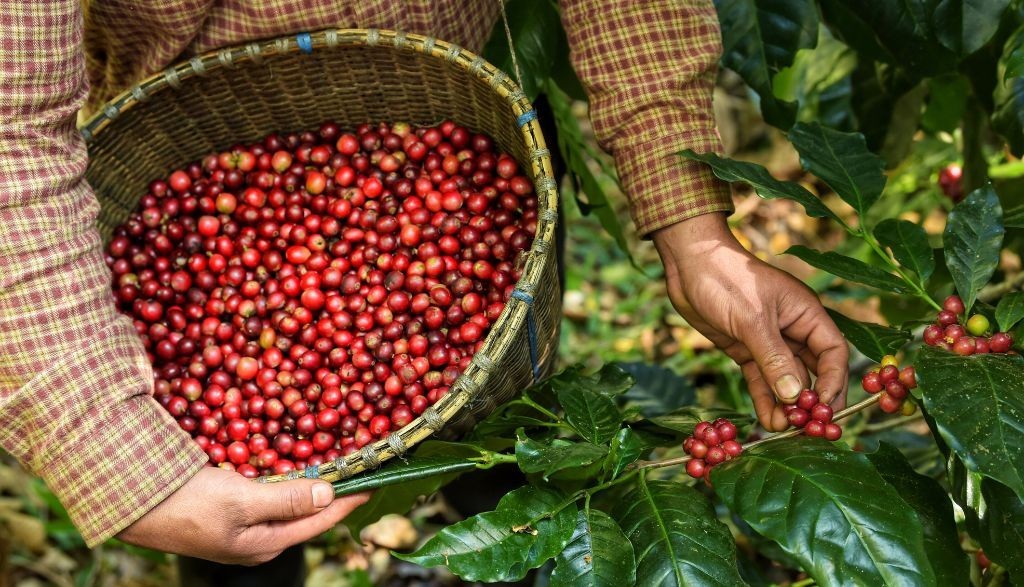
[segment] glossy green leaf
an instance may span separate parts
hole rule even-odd
[[[979,523],[979,531],[976,536],[989,559],[1003,567],[1007,568],[1015,582],[1024,577],[1024,502],[1006,486],[986,478],[981,485],[981,491],[985,504],[985,512]]]
[[[582,214],[595,214],[604,229],[613,239],[623,253],[627,255],[635,267],[638,267],[630,252],[619,216],[609,200],[597,178],[590,169],[585,155],[588,151],[588,144],[584,137],[578,119],[572,111],[571,103],[567,95],[554,84],[549,82],[545,90],[557,128],[556,136],[559,150],[566,165],[569,175],[577,189],[575,195]],[[581,190],[586,196],[586,201],[581,200]]]
[[[827,309],[828,313],[849,343],[871,360],[878,362],[886,355],[895,354],[907,343],[914,338],[912,332],[872,323],[863,322],[852,319],[834,310]]]
[[[550,378],[542,384],[548,386],[557,393],[563,390],[571,389],[608,396],[615,396],[625,393],[635,385],[635,379],[631,373],[618,364],[609,363],[604,365],[597,371],[591,374],[581,365],[570,366],[561,372]]]
[[[415,552],[407,555],[395,554],[398,558],[427,567],[444,566],[464,580],[490,582],[521,580],[530,569],[536,568],[562,551],[573,536],[576,527],[577,507],[572,503],[565,507],[565,497],[554,491],[527,486],[512,491],[503,497],[494,511],[482,513],[443,529]]]
[[[564,550],[556,557],[556,565],[550,579],[549,587],[624,587],[633,585],[636,579],[635,558],[632,545],[616,522],[601,510],[579,510],[576,528],[571,540]]]
[[[940,0],[934,12],[934,20],[937,37],[944,47],[961,56],[967,56],[977,51],[989,41],[998,30],[1002,14],[1009,4],[1009,0]]]
[[[723,47],[722,64],[738,73],[760,97],[762,113],[766,121],[781,128],[787,128],[795,122],[796,104],[776,99],[772,89],[773,77],[782,69],[791,65],[798,50],[815,46],[817,38],[818,14],[813,0],[718,0],[716,4],[721,27]]]
[[[936,585],[923,543],[921,523],[896,491],[885,483],[865,455],[844,449],[823,440],[800,437],[764,444],[747,450],[742,457],[713,468],[711,477],[716,491],[728,507],[760,534],[777,542],[783,550],[799,560],[804,570],[822,586],[849,585]]]
[[[885,185],[884,164],[881,158],[869,151],[863,135],[838,131],[815,123],[797,123],[789,132],[788,137],[799,153],[802,166],[830,186],[842,199],[853,207],[862,217],[880,197]]]
[[[963,357],[927,346],[921,350],[915,366],[925,407],[946,444],[963,460],[968,469],[990,477],[1006,485],[1024,499],[1024,371],[1024,357],[991,354]]]
[[[344,518],[343,522],[350,530],[353,536],[358,537],[362,529],[387,514],[403,514],[409,511],[421,496],[431,495],[463,473],[477,466],[467,459],[480,456],[481,452],[479,448],[467,443],[444,443],[436,441],[428,441],[418,446],[414,456],[406,461],[397,460],[387,464],[376,472],[385,474],[388,483],[375,489],[369,500]],[[355,481],[359,481],[362,477],[334,484],[336,495],[340,495],[338,486]],[[350,493],[354,492],[351,485],[346,485],[340,490]],[[407,474],[412,472],[411,476],[402,475],[403,470]]]
[[[714,174],[722,180],[730,182],[744,182],[752,186],[759,196],[766,199],[786,199],[794,201],[802,205],[809,216],[820,218],[830,218],[845,226],[841,219],[833,212],[816,196],[798,184],[775,179],[764,167],[753,163],[721,158],[716,153],[697,154],[688,148],[678,154],[685,158],[703,162],[711,167]]]
[[[520,469],[526,473],[542,473],[544,480],[548,480],[549,476],[559,471],[572,468],[577,468],[592,464],[606,457],[609,449],[586,442],[578,443],[557,439],[548,444],[534,441],[521,435],[515,446],[515,453]]]
[[[692,404],[696,401],[696,392],[690,380],[663,366],[640,362],[618,363],[616,365],[631,375],[636,382],[623,396],[630,404],[638,407],[642,415],[649,417],[668,412],[681,406]]]
[[[915,76],[924,77],[945,73],[954,69],[957,61],[955,53],[942,45],[938,39],[932,23],[933,16],[940,0],[903,0],[896,2],[889,0],[821,0],[820,4],[825,19],[829,25],[845,42],[876,59],[900,66]]]
[[[909,221],[890,218],[882,221],[875,227],[874,236],[882,245],[891,249],[894,256],[901,266],[915,272],[923,282],[927,281],[934,271],[935,267],[934,253],[929,243],[927,235],[922,227]]]
[[[898,277],[879,268],[867,264],[862,261],[833,252],[822,252],[799,245],[795,245],[789,248],[785,253],[795,256],[812,266],[847,280],[872,286],[881,290],[896,293],[907,293],[911,291],[910,287]]]
[[[726,418],[730,420],[738,427],[742,429],[752,424],[754,420],[750,415],[723,408],[704,408],[697,406],[688,406],[650,419],[649,421],[659,427],[689,436],[700,421],[713,421],[719,418]]]
[[[718,520],[709,501],[694,489],[683,484],[666,481],[650,481],[641,476],[636,487],[623,497],[613,515],[631,542],[637,555],[636,584],[646,586],[719,586],[744,584],[738,573],[735,543],[727,527]]]
[[[1024,25],[1022,25],[1009,37],[1004,46],[1002,58],[1005,69],[1003,73],[1003,79],[1008,80],[1012,78],[1024,76]]]
[[[627,427],[621,429],[612,440],[604,468],[610,478],[616,478],[630,465],[650,452],[655,447],[639,434]]]
[[[334,491],[336,496],[343,496],[397,484],[402,484],[440,475],[456,474],[477,468],[479,463],[460,457],[439,457],[430,457],[412,458],[406,461],[396,460],[389,463],[377,470],[368,472],[350,479],[339,481],[333,483]]]
[[[989,281],[998,265],[1004,230],[1002,222],[1002,210],[998,197],[990,185],[974,191],[950,212],[943,237],[946,264],[959,294],[968,310],[972,307],[978,293]]]
[[[967,585],[969,567],[967,556],[961,548],[952,504],[945,490],[933,479],[917,473],[899,450],[890,444],[881,443],[877,451],[867,456],[881,476],[912,508],[923,527],[924,547],[938,585]]]
[[[557,390],[558,400],[564,411],[567,422],[585,439],[593,444],[604,445],[616,434],[622,421],[622,415],[611,398],[600,393],[577,388],[570,387]]]
[[[999,302],[996,308],[996,318],[1000,330],[1005,331],[1011,330],[1020,320],[1024,319],[1024,292],[1012,292],[1005,295]]]
[[[557,61],[567,59],[568,45],[557,8],[550,0],[507,0],[505,9],[522,79],[523,91],[532,102],[542,90]],[[484,58],[505,72],[511,79],[516,80],[516,73],[503,23],[498,22],[482,52]]]

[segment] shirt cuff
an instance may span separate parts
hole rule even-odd
[[[110,395],[98,394],[86,405],[59,418],[47,439],[51,444],[42,456],[43,466],[33,468],[61,500],[89,547],[93,547],[112,537],[138,519],[178,489],[205,465],[207,456],[148,393],[152,386],[152,372],[141,349],[135,352],[140,343],[128,320],[120,319],[99,334],[88,346],[34,379],[28,385],[29,396],[41,397],[35,393],[42,389],[65,390],[83,386],[94,389],[139,389],[140,393],[112,402]]]
[[[721,144],[714,131],[683,133],[616,149],[614,155],[621,182],[629,197],[632,217],[641,238],[648,238],[657,230],[699,215],[717,212],[733,213],[734,208],[728,184],[716,178],[706,164],[688,160],[678,155],[679,150],[690,149],[698,153],[721,152]]]

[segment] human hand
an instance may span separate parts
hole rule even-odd
[[[810,372],[817,376],[815,388],[823,401],[838,409],[844,405],[848,381],[849,349],[843,336],[825,311],[815,293],[794,277],[761,261],[744,249],[730,232],[723,214],[716,213],[698,216],[654,232],[653,238],[665,267],[669,297],[677,311],[696,329],[712,341],[739,365],[747,381],[757,416],[766,430],[779,431],[789,426],[781,403],[794,403],[800,391],[810,386]]]
[[[269,484],[255,483],[234,472],[205,466],[178,490],[119,534],[118,538],[134,545],[223,563],[253,565],[271,560],[286,548],[319,535],[337,524],[349,513],[368,499],[367,492],[334,499],[331,485],[323,481],[301,479]]]

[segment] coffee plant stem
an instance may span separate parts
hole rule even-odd
[[[834,414],[832,421],[840,421],[877,403],[882,394],[874,394],[861,401]],[[631,466],[635,469],[648,469],[668,467],[687,463],[692,459],[690,455],[655,461],[638,461]],[[791,429],[751,442],[742,445],[744,451],[762,444],[793,437],[803,433],[803,429],[796,428]]]
[[[866,230],[862,229],[859,234],[861,237],[886,264],[900,276],[900,278],[912,288],[917,296],[928,303],[935,309],[939,311],[943,309],[922,287],[918,281],[910,278],[907,274],[898,264],[894,263],[892,259],[881,247],[875,238]]]
[[[564,422],[559,416],[532,400],[529,396],[523,395],[520,401],[524,404],[540,412],[545,416],[555,422],[560,424]]]

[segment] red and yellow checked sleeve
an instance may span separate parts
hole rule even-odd
[[[640,2],[597,0],[561,0],[562,16],[569,40],[573,65],[590,98],[591,118],[598,141],[613,157],[631,204],[631,212],[639,233],[645,236],[661,228],[700,214],[733,210],[728,187],[713,176],[706,166],[682,159],[674,154],[686,148],[699,152],[721,151],[711,102],[721,45],[719,26],[712,0],[647,0]]]
[[[204,464],[206,456],[151,397],[152,372],[130,320],[116,313],[110,291],[110,275],[102,259],[100,238],[93,226],[99,205],[83,178],[87,160],[86,149],[75,127],[76,115],[86,97],[80,0],[0,0],[0,321],[0,445],[46,481],[65,506],[90,546],[116,534],[178,488]]]

